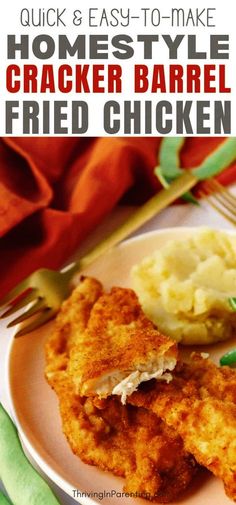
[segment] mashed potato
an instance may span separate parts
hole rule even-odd
[[[131,273],[134,289],[138,295],[143,308],[148,317],[158,326],[159,330],[167,334],[177,341],[183,344],[207,344],[227,339],[236,334],[236,314],[231,308],[228,302],[230,296],[236,296],[236,238],[222,232],[206,229],[201,229],[190,238],[170,241],[159,250],[147,257],[138,265],[134,266]]]

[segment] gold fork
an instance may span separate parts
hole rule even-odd
[[[205,181],[203,185],[201,190],[199,191],[199,195],[207,198],[209,205],[222,215],[226,219],[233,224],[236,225],[236,197],[230,193],[228,189],[221,185],[216,179],[212,178]]]
[[[0,306],[4,304],[4,311],[1,315],[2,318],[10,316],[20,309],[31,303],[30,308],[11,321],[7,326],[10,327],[22,322],[27,323],[16,332],[16,336],[20,336],[34,330],[44,324],[55,316],[59,309],[63,300],[69,295],[71,280],[75,273],[81,271],[94,261],[94,260],[124,239],[159,212],[197,184],[198,180],[190,171],[187,171],[167,188],[162,190],[143,205],[115,231],[101,242],[90,252],[77,262],[70,265],[61,271],[55,271],[47,269],[41,269],[35,272],[21,282],[0,301]]]

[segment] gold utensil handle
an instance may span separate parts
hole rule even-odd
[[[196,177],[192,175],[190,171],[187,171],[177,179],[167,188],[162,190],[151,198],[137,210],[117,229],[97,245],[82,258],[79,261],[68,267],[69,271],[75,272],[84,269],[100,256],[127,237],[136,230],[175,200],[196,185],[198,181]]]

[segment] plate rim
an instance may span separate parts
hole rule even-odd
[[[23,449],[26,450],[26,456],[32,458],[32,462],[30,458],[32,464],[36,463],[37,467],[36,469],[46,481],[50,480],[76,502],[82,505],[97,505],[101,502],[96,501],[89,497],[81,497],[78,499],[72,495],[72,486],[65,478],[60,476],[44,459],[33,446],[25,433],[16,411],[11,393],[11,386],[10,365],[12,348],[14,343],[14,337],[17,327],[16,327],[9,336],[9,340],[5,354],[4,363],[3,381],[7,404],[7,409],[16,427],[23,445]],[[124,240],[114,247],[121,249],[131,243],[140,241],[146,236],[150,237],[153,236],[165,234],[174,231],[178,233],[178,231],[185,232],[192,232],[203,229],[211,229],[218,231],[222,231],[230,235],[236,236],[236,229],[219,228],[214,226],[200,225],[198,226],[175,226],[153,230],[141,233]],[[110,253],[112,249],[103,254],[102,256]]]

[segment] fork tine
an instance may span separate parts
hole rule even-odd
[[[221,198],[218,194],[216,194],[208,196],[212,201],[213,199],[220,204],[223,209],[225,209],[234,216],[236,217],[236,210],[234,205],[233,207],[231,203],[230,205],[225,198],[224,200],[223,194]]]
[[[226,198],[228,202],[232,204],[234,207],[235,209],[236,205],[236,197],[230,193],[228,189],[221,184],[215,179],[209,179],[206,183],[211,190],[211,187],[214,191],[218,191],[218,193],[222,193],[222,197],[224,194],[224,198]]]
[[[211,195],[208,196],[210,196],[216,200],[225,208],[235,216],[236,216],[236,199],[234,199],[233,195],[232,197],[226,189],[224,192],[224,188],[219,190],[218,188],[219,186],[218,185],[206,184],[206,190],[214,191],[216,190],[217,192]]]
[[[7,326],[9,328],[13,326],[22,322],[30,317],[34,316],[36,314],[40,311],[40,312],[45,309],[47,308],[45,302],[46,301],[42,298],[39,298],[33,305],[30,309],[26,311],[18,317],[11,321]]]
[[[215,200],[219,202],[222,206],[224,208],[229,211],[232,215],[236,217],[236,210],[235,205],[229,204],[228,202],[223,196],[221,197],[216,194],[217,195],[214,195]]]
[[[206,197],[210,206],[212,207],[227,220],[234,225],[236,225],[236,217],[234,217],[224,210],[223,209],[216,201],[213,201],[212,197],[207,193],[201,190],[199,193],[199,196],[202,197]]]
[[[22,295],[20,298],[19,296],[15,299],[15,303],[12,302],[10,308],[0,315],[0,319],[1,319],[5,318],[13,314],[21,308],[25,307],[30,302],[37,298],[38,290],[34,288],[30,290],[27,290],[25,296]]]
[[[23,295],[24,292],[29,289],[28,282],[28,277],[21,282],[19,283],[1,299],[0,300],[0,307],[9,304],[13,304],[17,300],[19,296]]]
[[[15,335],[16,339],[17,338],[26,334],[32,331],[33,331],[43,325],[55,316],[55,311],[51,309],[45,309],[35,320],[27,325],[23,326]]]

